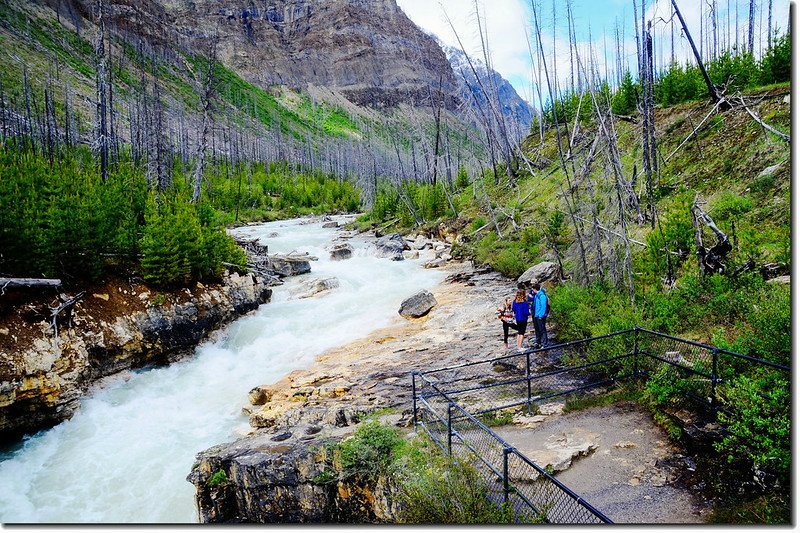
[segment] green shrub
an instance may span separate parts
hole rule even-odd
[[[144,279],[158,285],[166,285],[186,283],[192,280],[215,278],[219,276],[224,269],[223,262],[235,264],[245,267],[246,259],[243,252],[223,230],[215,224],[213,212],[210,207],[202,204],[195,206],[179,198],[158,198],[152,193],[147,203],[141,247],[142,254],[141,263]]]
[[[502,248],[489,262],[490,266],[495,270],[506,276],[513,278],[519,277],[529,267],[527,255],[518,245],[511,245]]]
[[[623,77],[622,82],[619,88],[612,99],[612,109],[615,114],[624,115],[632,115],[636,110],[636,98],[637,86],[634,82],[630,71],[626,71]]]
[[[480,216],[473,219],[472,225],[471,223],[472,232],[476,232],[480,229],[484,227],[486,224],[486,219]]]
[[[753,208],[753,204],[748,198],[740,196],[730,191],[725,191],[712,208],[712,214],[716,220],[726,220],[735,219],[745,213],[749,212]]]
[[[361,424],[355,432],[353,436],[341,442],[338,447],[338,451],[344,477],[357,475],[364,477],[373,477],[385,473],[393,458],[393,452],[402,444],[403,440],[397,428],[382,425],[376,419]]]
[[[207,485],[210,487],[214,487],[226,484],[229,480],[227,474],[224,470],[220,469],[215,472],[207,481]]]
[[[437,447],[426,440],[418,440],[407,445],[392,466],[393,475],[399,486],[401,508],[400,521],[407,524],[509,524],[515,522],[514,511],[508,507],[498,506],[487,497],[488,487],[485,479],[468,460],[441,455]]]
[[[720,413],[720,419],[727,429],[727,433],[719,443],[715,444],[715,450],[727,456],[729,464],[743,458],[756,469],[774,476],[781,486],[788,486],[792,466],[791,447],[791,390],[788,376],[784,378],[775,373],[769,373],[762,376],[738,376],[729,386],[721,390],[722,402],[729,413]]]
[[[767,85],[790,80],[791,74],[791,61],[792,55],[791,40],[788,33],[773,40],[772,46],[764,54],[760,63],[759,79],[760,83]]]

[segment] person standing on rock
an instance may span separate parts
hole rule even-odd
[[[549,303],[547,295],[541,284],[537,282],[532,287],[531,291],[533,295],[532,312],[536,337],[534,348],[541,348],[547,346],[548,342],[546,327],[546,320],[549,313]]]
[[[506,297],[503,306],[497,309],[497,314],[503,325],[504,341],[505,350],[509,348],[508,341],[510,328],[518,332],[519,330],[517,325],[514,320],[515,320],[514,313],[512,307],[512,301],[510,297]]]
[[[524,289],[518,289],[513,303],[512,304],[512,308],[517,325],[517,347],[519,351],[522,351],[522,346],[527,327],[527,323],[530,315],[530,309],[526,297]]]

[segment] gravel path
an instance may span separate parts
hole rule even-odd
[[[668,438],[662,429],[654,424],[651,418],[632,402],[621,402],[611,406],[594,408],[563,414],[552,414],[536,428],[527,428],[517,424],[494,428],[499,435],[529,458],[542,457],[559,443],[585,441],[585,456],[577,455],[565,470],[556,472],[555,477],[616,523],[659,524],[703,523],[710,509],[700,496],[684,485],[682,481],[692,464]]]

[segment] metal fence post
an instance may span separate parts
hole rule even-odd
[[[412,393],[413,415],[413,425],[415,432],[418,424],[417,411],[417,404],[416,381],[416,374],[415,370],[412,374]]]
[[[637,325],[634,329],[634,376],[638,377],[639,373],[639,326]]]
[[[452,410],[453,404],[451,401],[448,405],[447,428],[448,433],[447,442],[447,449],[448,455],[452,455],[452,437],[453,433],[452,428]]]
[[[531,372],[530,355],[529,351],[526,355],[526,370],[527,392],[527,412],[529,416],[532,413],[531,398]]]
[[[503,453],[503,477],[504,499],[504,503],[508,504],[510,488],[509,481],[509,462],[508,457],[511,450],[510,448],[504,448]]]
[[[716,386],[718,379],[718,349],[714,348],[712,351],[712,368],[711,391],[711,397],[712,405],[716,405]]]

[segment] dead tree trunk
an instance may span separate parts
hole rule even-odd
[[[703,63],[702,58],[695,45],[682,14],[678,8],[675,0],[670,0],[681,24],[684,32],[696,59],[699,69],[700,69],[709,92],[710,96],[715,103],[721,102],[720,107],[724,109],[730,109],[730,106],[719,93],[713,84]]]
[[[752,55],[754,52],[754,34],[755,12],[755,0],[750,0],[749,5],[748,33],[748,52]]]
[[[199,202],[201,192],[205,161],[205,154],[208,148],[208,137],[211,124],[210,125],[211,116],[210,115],[215,85],[216,39],[212,43],[207,65],[203,72],[202,89],[200,93],[201,105],[203,111],[199,143],[197,153],[197,164],[194,174],[194,185],[192,202],[195,203]]]
[[[96,122],[95,149],[99,157],[101,174],[104,184],[108,178],[108,162],[109,150],[107,116],[108,112],[106,62],[106,58],[104,42],[106,37],[103,0],[97,0],[97,23],[99,27],[99,34],[95,46],[96,72]]]
[[[692,208],[693,220],[695,232],[698,261],[705,274],[724,273],[726,266],[723,262],[732,248],[728,236],[718,228],[711,217],[699,206],[698,200],[696,197]],[[705,248],[703,243],[701,223],[709,227],[715,234],[717,238],[717,243],[710,248]]]

